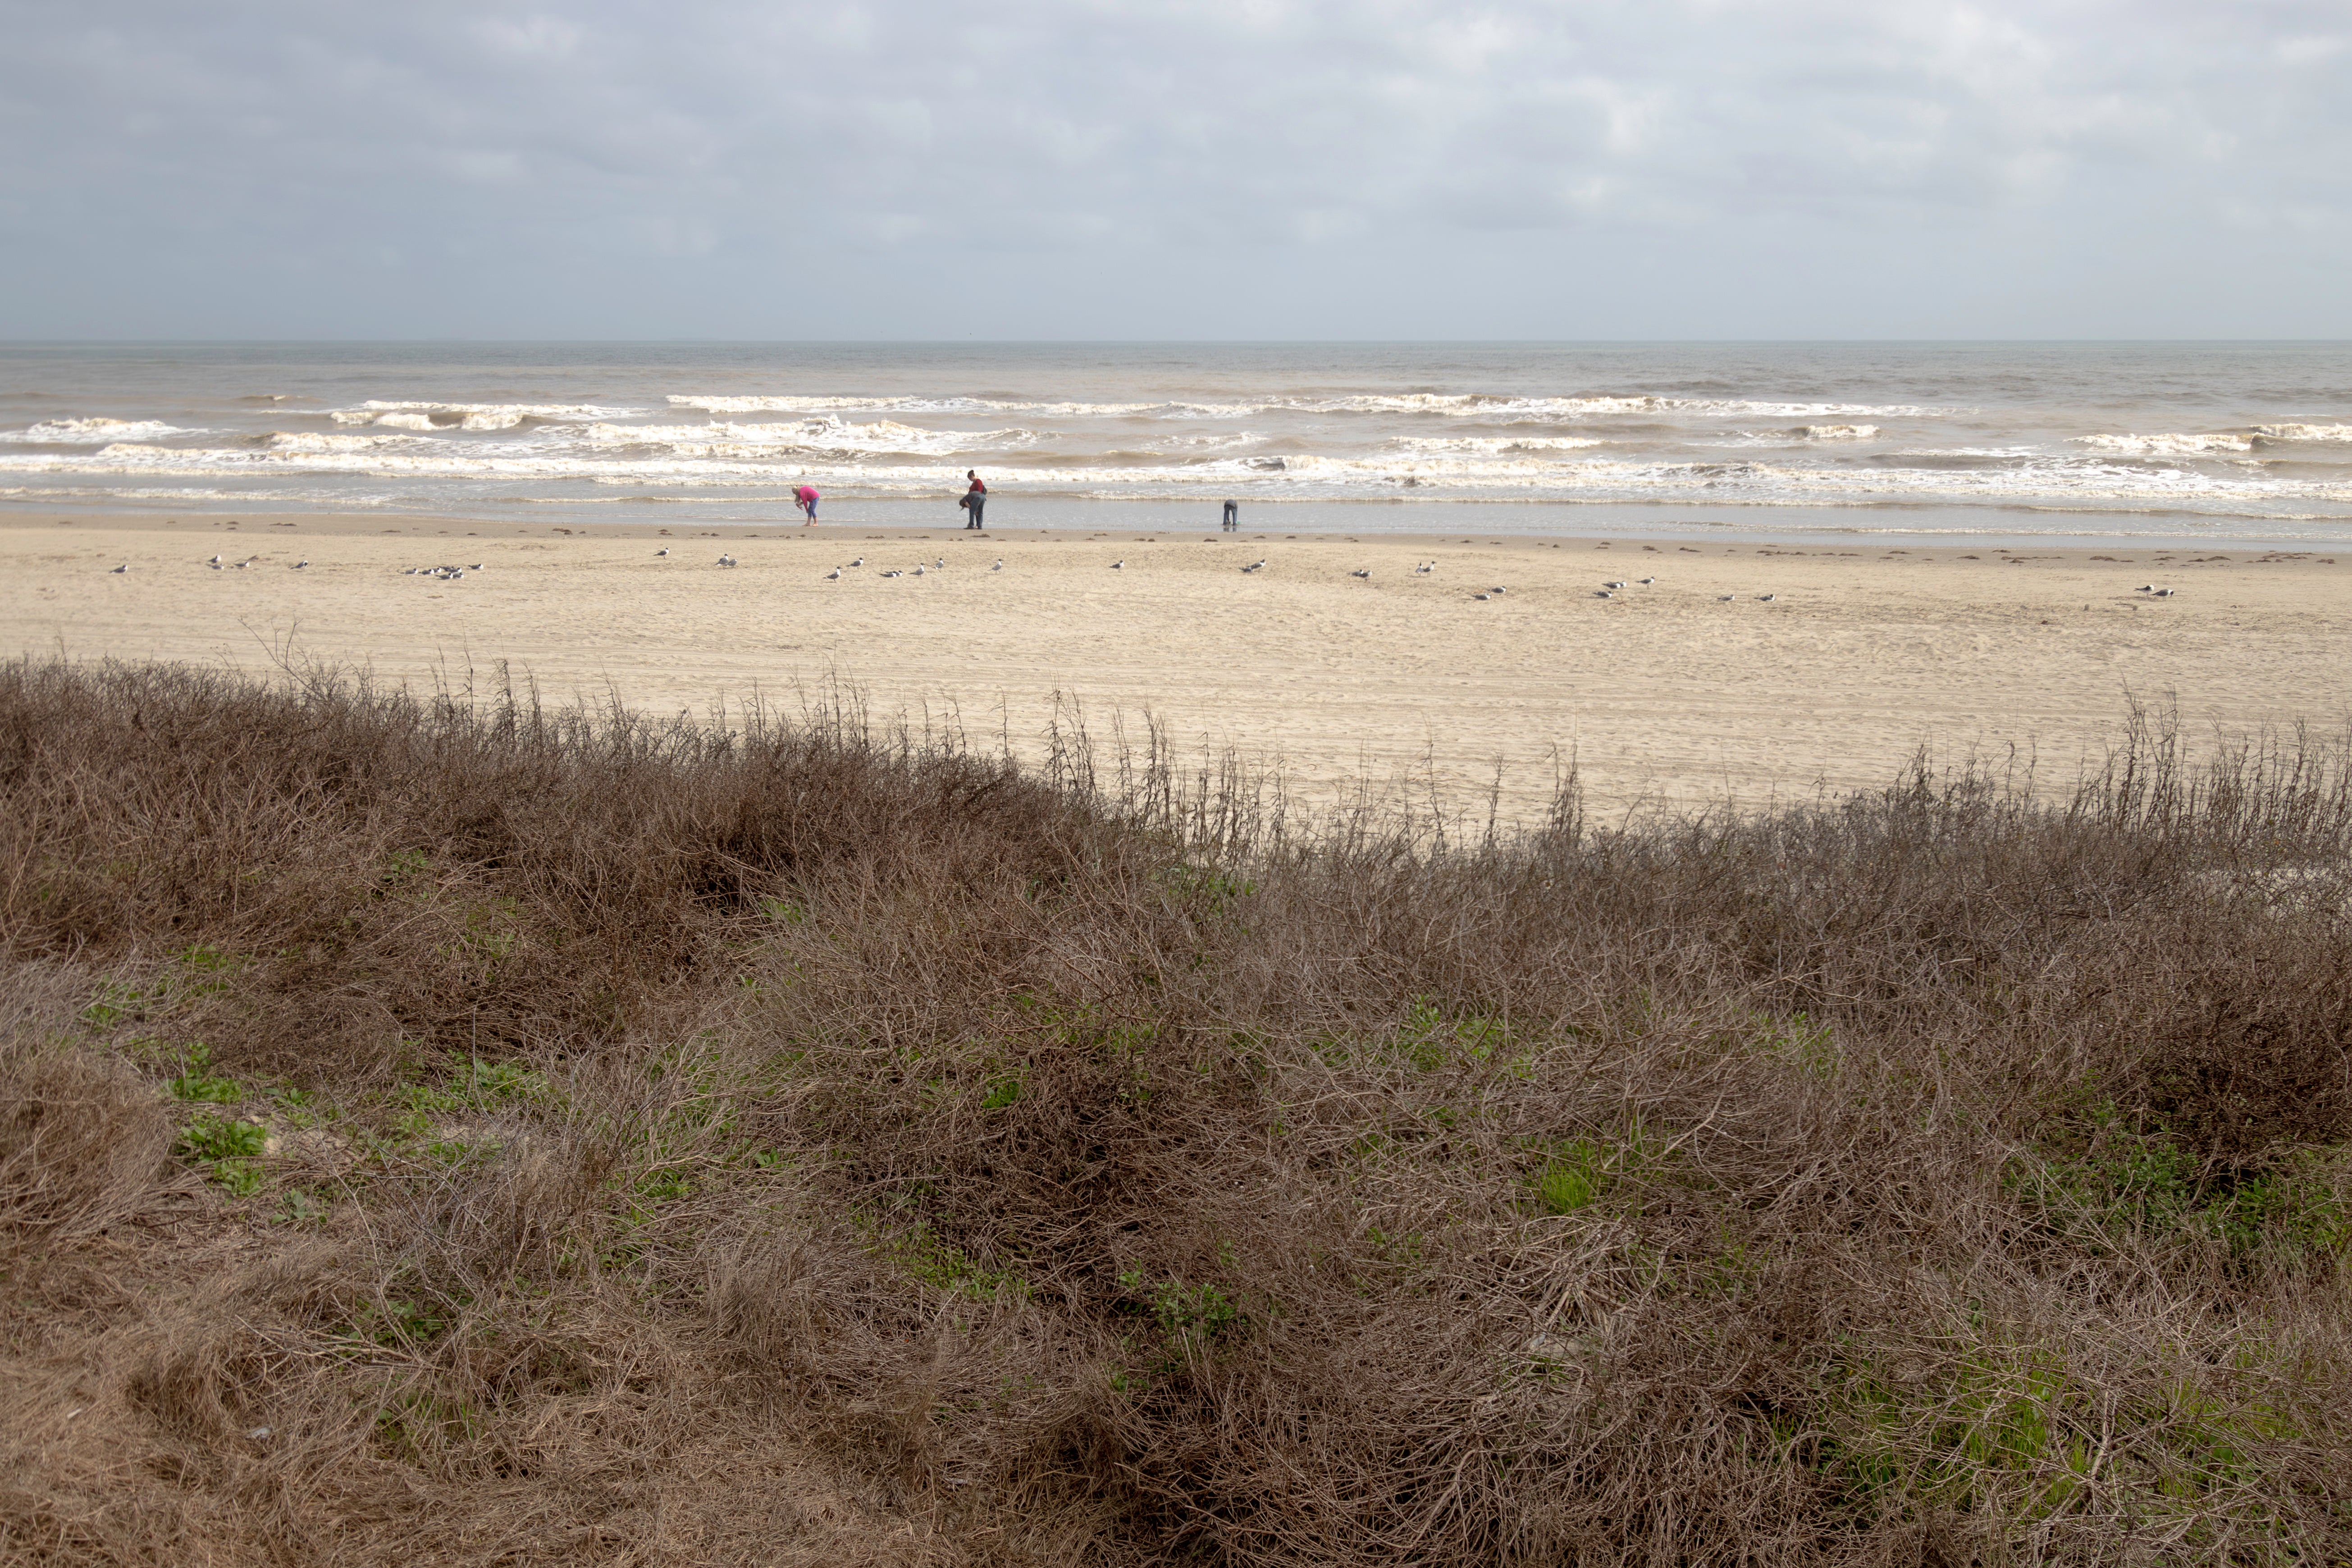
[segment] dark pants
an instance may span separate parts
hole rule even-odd
[[[1237,531],[1238,523],[1238,506],[1236,501],[1225,500],[1223,507],[1222,528],[1226,531]]]
[[[986,497],[984,493],[968,493],[961,503],[968,510],[967,530],[983,528],[982,514]]]

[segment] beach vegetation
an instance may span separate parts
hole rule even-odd
[[[388,690],[355,674],[21,661],[0,668],[0,1335],[11,1395],[0,1538],[27,1562],[523,1562],[556,1550],[619,1559],[931,1563],[2338,1563],[2352,1544],[2352,754],[2316,731],[2200,742],[2143,713],[2067,788],[1927,756],[1875,791],[1595,822],[1574,793],[1523,828],[1374,787],[1314,813],[1237,763],[1180,765],[1157,731],[1114,760],[1062,731],[1042,763],[825,700],[702,725],[489,695]]]

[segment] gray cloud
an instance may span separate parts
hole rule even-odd
[[[56,5],[0,2],[0,331],[12,335],[1184,336],[2352,335],[2352,18],[2340,4],[1852,4],[1831,0],[1442,4],[1430,0],[1041,0],[1020,5],[751,4]]]

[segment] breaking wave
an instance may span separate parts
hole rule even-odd
[[[2077,443],[2102,451],[2149,457],[2193,457],[2221,453],[2242,453],[2252,450],[2252,440],[2249,436],[2225,433],[2137,435],[2124,434],[2076,437]]]
[[[2313,424],[2288,423],[2271,425],[2257,425],[2252,428],[2255,436],[2271,441],[2352,443],[2352,424]]]
[[[454,429],[468,431],[495,431],[513,428],[529,421],[626,418],[642,411],[631,408],[584,405],[541,404],[489,404],[371,400],[350,408],[329,411],[329,417],[339,424],[415,429]]]
[[[0,432],[0,441],[31,445],[100,445],[121,440],[145,440],[178,436],[203,435],[210,432],[183,428],[154,421],[130,421],[101,417],[42,420],[23,430]]]

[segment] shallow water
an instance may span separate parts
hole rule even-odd
[[[456,344],[0,345],[0,507],[173,512],[352,510],[589,521],[794,521],[788,492],[804,479],[824,491],[827,521],[950,523],[967,468],[989,479],[992,524],[1075,523],[1082,510],[1090,525],[1201,526],[1234,499],[1249,531],[1881,533],[1919,537],[2091,540],[2144,536],[2333,543],[2352,531],[2352,344],[1660,344],[1657,345]]]

